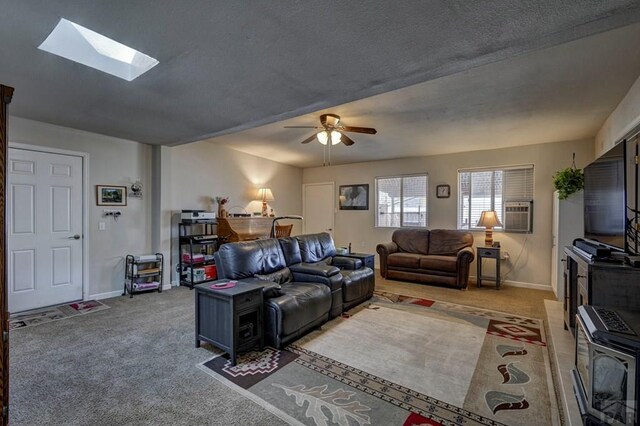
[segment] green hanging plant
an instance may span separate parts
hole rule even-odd
[[[583,189],[584,187],[584,174],[582,169],[577,169],[575,165],[575,152],[573,155],[573,162],[572,166],[556,172],[553,177],[553,183],[555,188],[559,193],[559,199],[564,200],[574,193]]]

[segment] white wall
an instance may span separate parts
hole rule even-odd
[[[228,211],[235,212],[260,212],[263,204],[255,199],[257,188],[265,186],[271,188],[275,200],[269,203],[269,208],[277,215],[302,213],[301,185],[302,181],[302,170],[297,168],[236,151],[207,141],[203,141],[167,149],[163,147],[162,156],[162,165],[169,164],[171,200],[169,204],[170,212],[163,211],[163,222],[183,209],[194,209],[217,210],[217,205],[211,203],[211,198],[218,196],[229,196]],[[171,271],[175,281],[175,256],[177,252],[176,232],[174,229],[172,244],[173,258]],[[300,221],[291,221],[294,225],[293,234],[298,233],[302,230]]]
[[[345,246],[351,241],[354,250],[375,253],[376,244],[391,240],[392,228],[374,228],[375,196],[375,177],[427,172],[429,176],[429,191],[428,204],[430,229],[442,228],[455,229],[457,208],[457,169],[466,168],[526,164],[535,164],[534,216],[533,233],[529,235],[522,234],[494,232],[494,239],[501,242],[503,249],[511,254],[511,262],[503,264],[502,275],[509,273],[506,280],[546,286],[550,285],[551,268],[550,264],[552,221],[552,175],[558,170],[571,165],[572,153],[576,153],[576,165],[581,168],[593,160],[593,140],[562,142],[501,149],[353,164],[338,166],[311,168],[303,170],[303,183],[335,181],[337,191],[340,184],[370,183],[370,209],[366,211],[336,210],[334,237],[338,246]],[[435,190],[437,184],[449,184],[451,188],[451,197],[447,199],[436,199]],[[474,234],[476,245],[484,245],[484,232]],[[516,268],[510,273],[516,259],[522,250],[521,256]],[[475,276],[475,262],[472,271]]]
[[[124,255],[129,254],[139,254],[148,253],[151,249],[151,146],[140,143],[9,116],[9,143],[21,143],[89,153],[88,223],[89,233],[89,258],[86,264],[89,270],[89,289],[90,297],[107,293],[115,295],[122,290],[124,270]],[[120,207],[124,214],[116,221],[102,216],[102,211],[105,207],[96,206],[95,184],[125,185],[129,187],[139,177],[144,184],[144,199],[128,198],[127,207]],[[106,222],[106,231],[98,231],[98,225],[100,221]]]
[[[605,153],[637,126],[640,125],[640,78],[638,78],[616,108],[607,119],[595,137],[595,156],[598,157]]]

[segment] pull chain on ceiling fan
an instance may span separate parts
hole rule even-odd
[[[373,134],[377,133],[376,129],[365,127],[346,126],[340,123],[340,116],[333,114],[322,114],[320,117],[321,126],[283,126],[286,128],[304,128],[321,129],[319,132],[315,133],[300,143],[307,144],[315,140],[324,146],[323,153],[323,166],[330,165],[331,146],[336,145],[342,142],[346,146],[354,145],[354,141],[343,132]],[[328,165],[327,160],[327,148],[328,149]]]

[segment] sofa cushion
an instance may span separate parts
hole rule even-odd
[[[285,267],[284,257],[281,248],[276,239],[263,239],[222,245],[217,252],[217,262],[224,265],[223,269],[225,278],[236,279],[240,279],[254,276],[257,274],[263,275],[272,273],[280,270]]]
[[[408,253],[425,254],[429,254],[429,230],[423,229],[400,229],[393,232],[392,236],[392,240],[398,247],[399,251]]]
[[[331,235],[327,233],[320,233],[316,234],[310,234],[297,236],[296,238],[299,244],[301,257],[303,262],[310,263],[318,262],[332,256],[336,255],[336,249]]]
[[[429,256],[423,256],[420,260],[420,269],[441,271],[456,272],[457,264],[457,257],[453,256],[427,255]]]
[[[393,266],[413,268],[420,269],[420,259],[424,256],[420,254],[398,252],[400,253],[393,253],[388,256],[387,262],[389,266]]]
[[[429,243],[429,254],[438,255],[456,255],[460,250],[473,245],[473,235],[469,232],[454,230],[449,230],[437,229],[430,232]]]
[[[331,293],[329,287],[322,284],[293,282],[282,285],[281,291],[281,296],[269,299],[266,302],[267,306],[271,306],[279,310],[281,323],[279,328],[283,335],[288,335],[297,331],[303,326],[314,321],[323,316],[327,316],[331,305]]]
[[[288,266],[302,262],[298,240],[294,237],[285,237],[283,238],[279,238],[278,241],[284,255],[286,265]]]

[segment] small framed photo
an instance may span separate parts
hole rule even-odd
[[[355,185],[343,185],[339,186],[339,206],[340,210],[369,210],[369,184],[357,184]]]
[[[127,206],[127,186],[101,185],[96,185],[96,204],[99,206]]]
[[[446,184],[442,184],[444,185],[437,185],[436,188],[436,194],[437,198],[449,198],[450,196],[450,185]]]

